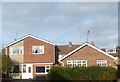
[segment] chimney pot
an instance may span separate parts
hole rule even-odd
[[[93,42],[92,40],[91,45],[95,46],[94,41]]]
[[[72,42],[69,42],[69,47],[72,47],[73,46]]]

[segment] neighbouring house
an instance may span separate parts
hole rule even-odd
[[[112,55],[111,55],[103,50],[100,49],[95,46],[94,42],[90,43],[86,42],[83,44],[73,44],[70,41],[68,45],[55,45],[55,44],[45,40],[39,38],[32,35],[28,35],[24,37],[9,44],[4,47],[4,54],[9,56],[13,61],[13,65],[12,65],[10,74],[13,78],[18,79],[32,79],[39,75],[49,74],[48,73],[51,67],[55,65],[60,66],[68,66],[72,67],[77,66],[92,66],[96,65],[103,66],[111,66],[116,67],[115,61],[117,60],[117,57],[115,57]]]
[[[55,62],[55,44],[52,43],[47,41],[31,35],[28,35],[24,37],[9,44],[4,47],[5,51],[5,54],[10,56],[9,57],[14,61],[12,62],[14,62],[12,67],[11,69],[11,73],[10,73],[13,78],[18,79],[28,79],[32,78],[31,79],[35,77],[36,75],[47,74],[48,72]]]
[[[107,53],[115,57],[118,57],[118,53],[116,48],[102,48],[100,49]]]
[[[58,46],[60,50],[59,51],[59,59],[58,61],[60,62],[61,66],[72,66],[70,67],[79,66],[96,66],[94,65],[103,66],[111,66],[115,67],[116,66],[115,62],[118,58],[111,55],[105,52],[98,48],[97,48],[93,42],[91,44],[87,42],[81,45],[77,45],[65,46],[64,45],[62,46]]]

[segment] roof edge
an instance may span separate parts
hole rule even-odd
[[[37,37],[29,34],[17,40],[10,43],[3,47],[5,48],[14,44],[18,42],[27,38],[27,37],[31,37],[37,39],[37,40],[41,40],[42,41],[50,44],[55,45],[54,43],[48,41]]]
[[[87,42],[85,43],[72,51],[61,58],[57,60],[60,61],[61,61],[70,55],[83,47],[87,45],[92,48],[98,51],[111,58],[115,60],[118,59],[118,58],[111,55],[107,53],[96,47],[92,45]]]

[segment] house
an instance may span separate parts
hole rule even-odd
[[[10,73],[13,78],[18,79],[28,79],[32,78],[31,79],[38,75],[45,74],[49,73],[48,72],[55,62],[55,44],[54,44],[50,42],[39,38],[31,35],[28,35],[24,37],[9,44],[4,47],[5,51],[5,54],[10,56],[8,57],[10,57],[13,61],[14,62],[12,67],[11,69],[11,73]]]
[[[107,53],[115,57],[118,57],[118,53],[116,49],[117,48],[102,48],[100,49]]]
[[[111,66],[115,67],[116,66],[115,61],[116,59],[117,61],[117,57],[115,57],[103,51],[95,46],[93,42],[91,44],[87,42],[83,44],[78,47],[77,48],[77,44],[75,49],[75,45],[71,46],[67,46],[72,49],[70,52],[68,48],[65,49],[61,49],[61,46],[60,47],[61,50],[59,50],[60,52],[59,56],[59,60],[57,61],[59,61],[61,66],[72,66],[70,67],[79,66],[87,66],[85,67],[89,66],[93,66],[97,65],[102,66]],[[68,49],[68,53],[66,50]],[[66,47],[65,45],[64,47]]]
[[[55,45],[55,44],[45,40],[39,38],[31,35],[27,35],[22,38],[11,43],[5,46],[4,47],[4,54],[7,55],[11,58],[13,62],[13,66],[10,68],[11,70],[10,74],[13,78],[18,79],[32,79],[39,75],[49,74],[48,73],[51,67],[55,65],[62,66],[68,66],[72,67],[77,66],[92,66],[96,65],[103,66],[111,66],[115,67],[116,66],[115,62],[117,59],[117,57],[115,57],[104,51],[100,49],[95,46],[94,42],[90,43],[86,42],[83,44],[77,44],[73,45],[72,42],[69,42],[69,45]]]

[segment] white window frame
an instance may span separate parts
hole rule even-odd
[[[13,49],[16,47],[11,47],[9,49],[9,54],[12,55],[23,55],[24,53],[24,47],[23,46],[19,46],[17,47],[19,50],[19,53],[13,53]],[[22,53],[20,53],[21,49],[22,51]]]
[[[107,64],[107,60],[97,60],[97,65],[100,66],[107,66],[109,64]],[[106,65],[102,65],[105,63]]]
[[[116,49],[114,48],[112,49],[106,49],[106,52],[109,53],[116,53]],[[112,52],[109,50],[114,50]]]
[[[50,66],[48,65],[46,66],[36,66],[35,69],[35,74],[48,74],[47,70],[50,70]],[[36,67],[45,67],[45,72],[43,73],[36,73]],[[47,69],[47,67],[48,67],[48,68]]]
[[[84,65],[82,64],[86,64],[85,67],[87,67],[87,60],[67,60],[67,65],[71,65],[71,67],[74,67],[79,66],[80,67]],[[85,63],[82,62],[85,61]],[[81,64],[81,66],[78,65]],[[81,63],[78,63],[79,62]]]
[[[32,54],[44,54],[45,52],[45,46],[43,45],[40,45],[36,46],[32,46],[32,50]],[[33,48],[35,47],[40,47],[40,50],[43,49],[42,52],[36,53],[33,52],[35,50]]]

